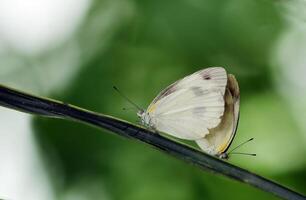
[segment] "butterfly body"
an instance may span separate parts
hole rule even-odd
[[[234,137],[237,127],[239,115],[239,108],[240,96],[238,84],[233,75],[228,75],[223,67],[213,67],[211,68],[203,69],[175,82],[162,91],[152,102],[145,111],[141,110],[137,114],[140,118],[143,125],[158,131],[160,131],[181,139],[190,140],[195,141],[200,148],[205,152],[226,159],[228,156],[226,152]]]

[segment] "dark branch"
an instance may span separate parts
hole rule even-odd
[[[160,150],[175,157],[186,161],[186,162],[194,164],[203,169],[221,174],[228,177],[250,185],[271,193],[284,199],[297,200],[306,199],[306,197],[285,187],[260,176],[211,156],[192,148],[176,142],[160,135],[152,132],[148,130],[121,120],[108,116],[99,114],[60,102],[49,99],[38,97],[14,90],[0,85],[0,105],[2,106],[29,113],[49,117],[54,117],[66,119],[75,120],[106,129],[121,136],[141,141],[155,147]]]

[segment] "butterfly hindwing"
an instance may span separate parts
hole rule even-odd
[[[239,117],[239,110],[240,96],[238,83],[233,75],[228,75],[228,82],[225,95],[225,110],[222,119],[221,123],[215,128],[210,130],[210,134],[196,141],[199,147],[206,152],[215,155],[219,155],[226,152],[232,141],[235,135],[238,123]]]

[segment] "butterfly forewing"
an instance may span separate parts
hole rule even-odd
[[[225,70],[220,67],[215,67],[201,70],[174,83],[161,92],[153,101],[150,105],[147,110],[152,120],[154,127],[158,130],[182,139],[196,140],[202,138],[209,133],[209,129],[215,128],[221,121],[224,111],[224,97],[227,80],[227,75]]]
[[[185,77],[182,79],[175,82],[166,88],[161,92],[157,95],[157,96],[152,102],[149,107],[151,106],[161,99],[178,90],[184,88],[196,87],[198,86],[205,90],[206,89],[215,89],[220,90],[223,95],[225,92],[225,88],[227,81],[227,77],[225,69],[221,67],[212,67],[210,68],[204,69],[196,72],[190,75]]]

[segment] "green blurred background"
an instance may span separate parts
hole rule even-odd
[[[111,87],[115,85],[142,107],[146,107],[159,91],[174,81],[197,70],[212,66],[222,66],[237,77],[241,90],[241,118],[234,146],[254,136],[255,141],[241,148],[242,152],[257,153],[257,157],[252,157],[233,155],[229,162],[274,180],[296,191],[306,194],[306,123],[306,79],[306,26],[305,1],[243,0],[222,1],[202,0],[151,1],[147,0],[68,0],[63,2],[59,0],[30,0],[22,2],[15,0],[3,0],[0,4],[0,82],[6,85],[39,95],[46,96],[99,112],[136,122],[135,111],[123,111],[122,107],[130,107]],[[223,177],[209,173],[166,155],[148,146],[113,135],[106,131],[73,122],[35,117],[1,108],[0,158],[2,163],[0,167],[0,197],[11,199],[64,200],[136,200],[165,199],[169,200],[228,199],[278,199],[272,195]]]

